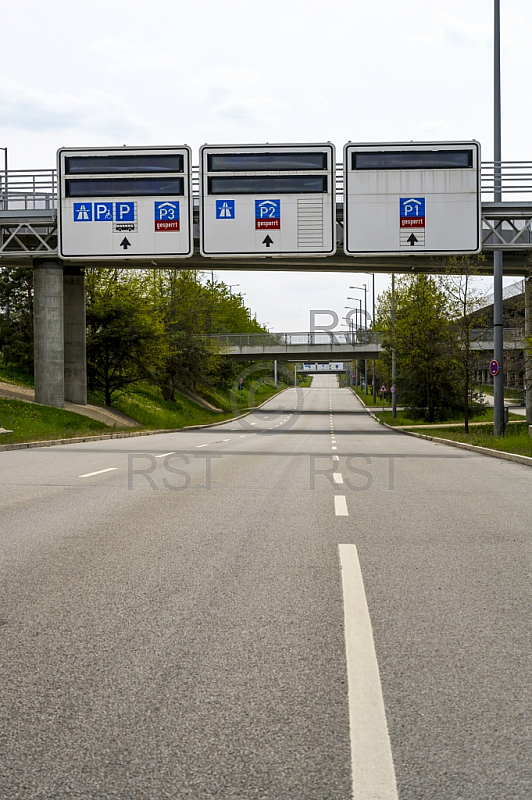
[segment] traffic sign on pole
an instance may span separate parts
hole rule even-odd
[[[200,150],[200,253],[212,257],[243,257],[320,256],[333,255],[336,249],[335,148],[331,143],[312,145],[204,145]]]
[[[475,141],[464,142],[347,144],[344,148],[344,248],[346,255],[406,255],[426,253],[437,255],[481,252],[480,145]]]
[[[494,360],[491,361],[489,366],[489,370],[492,376],[496,376],[499,372],[500,366],[498,361],[494,359]]]
[[[160,259],[186,257],[193,255],[192,197],[191,180],[191,151],[188,146],[172,147],[61,149],[58,153],[58,228],[59,254],[62,258],[74,260],[121,259]]]

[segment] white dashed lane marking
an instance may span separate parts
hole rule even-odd
[[[337,516],[350,516],[347,508],[346,497],[343,495],[334,496],[335,514]]]
[[[78,476],[80,478],[86,478],[105,473],[112,471],[118,470],[118,468],[109,468],[105,469],[89,473]]]

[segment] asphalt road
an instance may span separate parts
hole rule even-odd
[[[0,458],[0,798],[4,800],[158,800],[176,798],[235,800],[330,800],[354,796],[359,800],[529,800],[532,796],[531,499],[532,471],[527,467],[408,437],[376,425],[347,389],[338,389],[333,376],[318,376],[311,389],[289,390],[249,417],[217,427],[155,436],[1,453]],[[389,746],[396,780],[384,761]],[[355,586],[358,563],[363,586]]]

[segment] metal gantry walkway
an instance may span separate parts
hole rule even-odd
[[[0,173],[0,265],[31,266],[34,260],[57,259],[57,173],[55,169],[45,170],[12,170]],[[505,251],[505,275],[521,275],[530,270],[529,255],[532,250],[532,162],[502,162],[501,187],[505,201],[496,203],[492,200],[496,184],[495,164],[483,161],[481,175],[482,209],[482,248],[485,259],[479,266],[479,274],[492,274],[493,251]],[[270,257],[213,259],[202,257],[197,251],[192,258],[168,260],[155,264],[150,260],[113,259],[112,266],[138,268],[155,266],[202,270],[218,269],[263,270],[374,272],[440,272],[449,266],[445,258],[423,255],[388,256],[384,257],[348,256],[343,255],[343,166],[338,164],[336,179],[338,252],[334,256],[285,258]],[[197,166],[193,171],[194,221],[198,223],[199,176]],[[108,259],[100,266],[111,266]]]

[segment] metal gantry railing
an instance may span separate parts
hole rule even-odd
[[[45,169],[43,170],[9,170],[0,172],[0,210],[36,210],[55,209],[57,202],[57,169]],[[522,202],[522,195],[528,195],[532,203],[532,161],[501,161],[499,181],[497,166],[494,162],[484,161],[481,166],[481,189],[482,199],[487,202],[494,196],[495,190],[499,188],[507,199],[517,195]],[[339,162],[336,166],[336,199],[340,204],[343,200],[343,164]],[[192,174],[192,185],[194,198],[199,198],[199,166],[194,166]]]
[[[0,210],[22,211],[35,210],[54,210],[57,205],[57,169],[47,170],[10,170],[0,173]]]
[[[57,254],[56,236],[57,230],[56,217],[57,195],[58,190],[56,169],[40,170],[6,170],[0,171],[0,257],[11,256],[26,258],[38,253]],[[504,250],[523,251],[532,249],[532,161],[504,161],[499,165],[493,162],[482,162],[481,169],[482,224],[482,248],[487,251]],[[343,164],[336,164],[337,223],[343,224]],[[193,167],[192,184],[196,221],[199,202],[199,167]],[[500,186],[503,202],[493,202]]]

